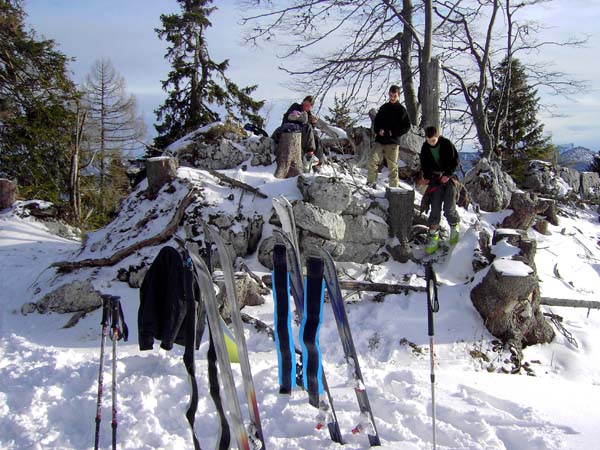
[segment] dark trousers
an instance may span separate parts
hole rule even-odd
[[[428,224],[431,228],[432,225],[440,225],[442,208],[445,216],[450,226],[457,224],[461,220],[456,209],[456,185],[451,179],[448,182],[444,184],[437,183],[428,185],[428,191],[430,196],[429,201],[431,209],[428,220]]]

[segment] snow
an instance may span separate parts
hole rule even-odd
[[[206,213],[256,212],[265,218],[264,236],[270,235],[271,199],[244,197],[205,172],[180,167],[175,192],[152,200],[135,198],[145,186],[131,196],[118,219],[104,229],[90,234],[82,251],[78,242],[53,235],[41,221],[17,216],[14,209],[0,210],[0,449],[93,449],[100,338],[100,310],[88,314],[74,328],[62,329],[69,317],[61,315],[20,314],[21,305],[34,301],[67,280],[89,278],[98,289],[121,297],[131,340],[118,342],[118,442],[121,449],[193,449],[185,416],[190,390],[182,360],[183,349],[177,346],[171,351],[138,351],[136,318],[140,292],[115,279],[116,270],[157,255],[159,247],[147,248],[111,268],[85,269],[59,278],[49,265],[53,262],[104,256],[160,232],[191,185],[201,189]],[[500,374],[509,353],[497,348],[470,300],[470,291],[490,269],[474,274],[469,260],[477,243],[477,228],[492,231],[511,212],[483,213],[461,210],[461,238],[447,262],[438,266],[440,310],[436,315],[435,358],[438,449],[501,450],[597,449],[600,404],[600,311],[561,307],[552,308],[579,344],[576,348],[558,331],[554,343],[526,348],[523,354],[536,376]],[[431,449],[431,383],[425,294],[389,295],[381,302],[371,302],[372,295],[364,292],[347,296],[347,312],[383,449]],[[542,296],[569,299],[597,299],[600,289],[600,225],[592,209],[571,209],[558,226],[549,225],[551,236],[530,232],[537,242],[536,263]],[[266,442],[269,449],[340,449],[328,439],[328,432],[314,430],[317,410],[309,406],[304,392],[294,391],[290,397],[278,395],[277,358],[273,341],[249,325],[245,330]],[[361,420],[331,309],[326,304],[321,334],[323,360],[347,450],[368,448],[367,436],[350,432]],[[422,268],[413,263],[388,262],[379,266],[340,263],[342,271],[355,279],[424,285]],[[214,448],[218,423],[207,385],[206,341],[195,354],[200,397],[195,427],[203,448]],[[236,168],[222,172],[256,187],[270,197],[282,194],[292,200],[300,198],[295,179],[276,180],[272,168],[250,167],[246,171]],[[108,340],[100,444],[103,449],[110,446],[110,344]],[[244,308],[246,313],[273,325],[273,299],[268,295],[265,305]],[[494,245],[494,254],[506,258],[514,254],[514,247],[502,242]],[[518,263],[501,261],[495,263],[512,274],[521,270]],[[252,255],[245,262],[256,272],[268,273]],[[233,368],[244,409],[239,365]],[[136,229],[149,210],[156,218]],[[225,199],[233,191],[235,200]]]
[[[508,277],[525,277],[533,273],[533,269],[527,265],[520,261],[516,261],[502,258],[494,259],[493,265],[496,271],[501,274]]]

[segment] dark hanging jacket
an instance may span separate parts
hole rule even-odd
[[[420,155],[420,162],[424,178],[431,182],[435,182],[443,175],[451,177],[459,166],[459,155],[453,143],[449,139],[439,136],[438,143],[440,147],[439,154],[439,165],[435,160],[431,151],[431,147],[426,141],[423,143]]]
[[[140,350],[151,350],[155,339],[160,340],[162,349],[171,350],[174,343],[185,346],[186,314],[186,300],[193,300],[192,276],[185,267],[181,256],[177,250],[168,246],[162,248],[146,274],[140,290],[140,306],[138,312],[138,337]]]
[[[388,102],[381,106],[374,119],[374,130],[376,134],[376,142],[383,144],[399,144],[401,137],[410,130],[411,124],[410,119],[406,110],[403,105],[399,102],[392,103]],[[379,135],[382,129],[384,133],[383,136]]]

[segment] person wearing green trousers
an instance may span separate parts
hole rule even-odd
[[[437,251],[439,244],[439,225],[442,213],[442,209],[450,227],[450,244],[455,245],[459,239],[459,225],[460,219],[456,207],[456,189],[454,173],[459,166],[459,158],[457,150],[450,140],[440,135],[438,129],[433,126],[425,127],[426,140],[423,144],[420,155],[420,160],[423,176],[428,185],[425,193],[427,206],[432,207],[428,219],[429,231],[428,242],[425,248],[425,253],[432,254]]]

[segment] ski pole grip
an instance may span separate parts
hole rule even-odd
[[[110,300],[111,304],[111,323],[113,330],[113,331],[118,330],[119,318],[119,305],[120,297],[118,296],[111,296]]]
[[[428,301],[428,335],[430,336],[434,336],[434,322],[432,306],[430,301]]]

